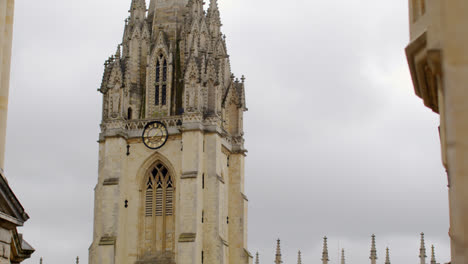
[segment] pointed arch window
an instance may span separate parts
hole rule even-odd
[[[144,235],[146,248],[150,248],[153,252],[168,251],[172,251],[174,248],[174,194],[175,190],[174,185],[174,179],[167,168],[161,163],[157,163],[147,176],[144,199],[144,220],[145,226]]]
[[[167,79],[168,69],[167,60],[163,55],[161,53],[157,59],[156,66],[156,72],[155,93],[155,104],[158,105],[166,105],[167,101]]]

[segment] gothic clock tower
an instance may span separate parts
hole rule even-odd
[[[94,228],[93,241],[89,250],[89,264],[131,264],[135,263],[174,264],[247,264],[252,262],[252,257],[247,249],[247,199],[244,193],[244,163],[243,114],[246,110],[244,86],[244,78],[238,80],[232,75],[224,37],[220,30],[221,24],[217,0],[211,0],[205,12],[203,0],[151,0],[148,11],[145,0],[132,0],[129,17],[126,21],[122,42],[114,55],[105,62],[104,74],[100,91],[103,96],[103,105],[101,131],[99,138],[99,174],[95,192]]]

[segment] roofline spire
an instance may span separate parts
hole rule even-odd
[[[432,245],[431,260],[431,264],[437,264],[436,262],[435,253],[435,249],[434,245]]]
[[[390,260],[390,256],[389,249],[387,246],[386,251],[386,257],[385,264],[391,264]]]
[[[282,258],[280,244],[280,240],[278,237],[277,241],[277,245],[275,259],[275,264],[279,264],[283,263]]]
[[[374,233],[372,236],[371,248],[370,255],[371,264],[376,264],[376,260],[378,259],[377,255],[376,244],[376,237]]]
[[[298,254],[298,259],[297,263],[299,264],[303,264],[302,263],[301,251],[299,249]]]
[[[322,260],[322,264],[328,264],[329,259],[328,252],[327,238],[326,235],[323,239],[323,245]]]
[[[342,249],[341,256],[341,264],[345,264],[345,251],[346,250]]]
[[[420,262],[421,264],[425,264],[427,255],[426,254],[425,241],[424,237],[424,233],[421,233],[421,237],[420,252],[419,259],[420,257]]]
[[[259,254],[257,251],[256,256],[255,264],[260,264],[259,259]]]

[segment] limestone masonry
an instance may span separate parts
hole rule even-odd
[[[243,134],[243,113],[247,110],[245,102],[244,78],[238,81],[231,72],[229,56],[226,49],[225,37],[221,32],[221,24],[217,1],[210,0],[208,11],[204,11],[204,3],[200,0],[151,0],[148,11],[144,0],[132,0],[129,17],[126,21],[122,42],[114,55],[105,62],[104,74],[100,91],[103,96],[102,121],[99,139],[99,171],[98,182],[95,188],[95,204],[93,241],[89,250],[89,264],[102,264],[156,263],[161,264],[243,264],[252,263],[252,257],[247,248],[247,198],[244,192],[244,164],[245,152]],[[169,136],[165,145],[156,150],[146,147],[141,136],[145,126],[152,121],[159,121],[167,127]]]
[[[440,115],[440,125],[439,129],[442,154],[442,162],[447,171],[450,217],[450,227],[449,234],[451,242],[451,264],[464,264],[468,263],[468,154],[468,91],[467,87],[468,79],[468,36],[467,32],[468,24],[468,0],[409,0],[410,18],[410,43],[406,49],[407,56],[416,95],[422,98],[425,105]]]

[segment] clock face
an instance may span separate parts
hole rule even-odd
[[[155,121],[147,124],[143,132],[142,137],[143,142],[148,148],[153,149],[158,149],[164,146],[168,138],[168,131],[165,125],[159,121]]]

